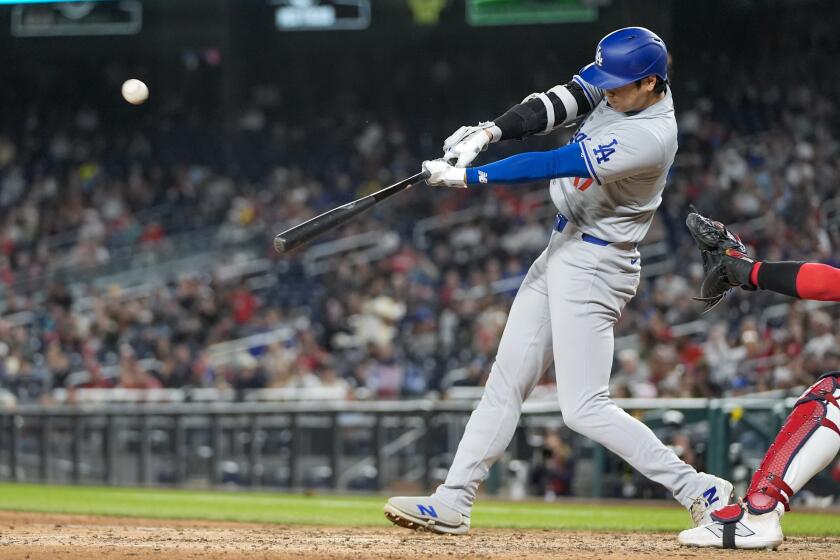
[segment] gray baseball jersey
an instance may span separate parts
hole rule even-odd
[[[650,226],[654,213],[660,204],[668,172],[677,151],[677,128],[670,89],[664,98],[641,112],[630,114],[617,112],[608,105],[602,91],[584,82],[576,75],[575,80],[583,87],[594,108],[578,128],[570,143],[580,143],[592,178],[559,178],[551,181],[550,193],[555,206],[584,232],[605,240],[615,242],[641,242]]]

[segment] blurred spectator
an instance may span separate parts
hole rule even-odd
[[[417,119],[377,99],[348,112],[329,113],[302,123],[283,106],[246,108],[230,118],[205,118],[182,107],[166,108],[127,129],[102,111],[55,105],[49,120],[11,115],[0,143],[0,384],[22,400],[36,400],[55,387],[227,387],[242,390],[267,387],[346,387],[355,397],[399,398],[460,385],[480,385],[487,377],[518,283],[549,238],[553,209],[544,184],[470,189],[468,193],[418,187],[349,223],[334,236],[348,243],[363,233],[376,239],[373,248],[343,248],[317,262],[311,254],[279,259],[269,250],[272,234],[413,172],[455,124],[443,119]],[[689,202],[728,224],[762,257],[840,263],[837,186],[840,175],[836,84],[809,69],[821,59],[803,47],[770,45],[771,78],[754,65],[734,71],[725,83],[703,79],[703,60],[685,62],[674,85],[680,129],[680,149],[659,212],[643,248],[643,282],[615,329],[619,345],[611,388],[614,397],[718,396],[808,385],[823,370],[840,367],[840,310],[837,305],[812,308],[765,292],[733,293],[717,309],[702,317],[691,297],[697,290],[700,263],[682,222]],[[562,134],[493,147],[493,158],[524,149],[550,148],[567,140]],[[498,108],[523,94],[505,82],[481,101]],[[217,352],[221,343],[242,340],[234,353]],[[450,71],[457,73],[468,63],[452,60]],[[131,285],[122,278],[127,271],[140,280]],[[833,57],[838,46],[831,42],[823,55]]]
[[[572,482],[575,472],[574,454],[571,447],[564,441],[556,430],[546,430],[542,441],[542,445],[535,450],[535,455],[531,465],[530,474],[533,495],[543,496],[547,500],[552,500],[557,496],[567,496],[572,494]]]

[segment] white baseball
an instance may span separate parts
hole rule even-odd
[[[137,105],[141,104],[146,101],[149,95],[149,90],[145,83],[137,79],[127,79],[122,85],[121,91],[125,100],[132,104]]]

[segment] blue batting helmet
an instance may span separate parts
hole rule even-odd
[[[586,82],[603,89],[614,89],[654,74],[667,81],[667,72],[668,58],[666,45],[662,39],[648,29],[640,27],[628,27],[613,32],[605,36],[597,45],[595,61],[582,69],[579,74]]]

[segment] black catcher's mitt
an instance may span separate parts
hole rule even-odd
[[[701,253],[703,263],[704,275],[700,290],[700,297],[692,298],[705,303],[704,314],[716,306],[727,292],[734,287],[742,286],[754,289],[749,283],[749,276],[753,261],[747,257],[746,248],[737,236],[733,234],[721,223],[710,219],[700,214],[692,205],[686,220],[686,224]]]

